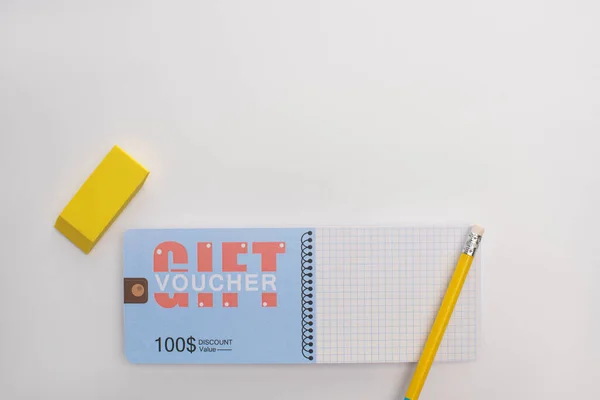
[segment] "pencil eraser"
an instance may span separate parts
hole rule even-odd
[[[54,227],[87,255],[105,232],[143,185],[149,173],[146,169],[119,147],[115,145],[80,188],[58,217]]]
[[[484,234],[485,230],[484,228],[478,225],[474,225],[473,227],[472,225],[471,231],[476,234],[481,236]]]

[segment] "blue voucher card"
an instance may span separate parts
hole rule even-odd
[[[124,244],[124,316],[126,357],[133,363],[206,363],[314,363],[313,348],[315,303],[313,281],[314,272],[312,228],[278,228],[274,229],[223,229],[131,230],[126,233]]]

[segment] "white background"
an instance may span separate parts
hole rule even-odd
[[[600,397],[600,294],[599,208],[600,204],[600,2],[593,0],[418,1],[344,0],[46,1],[0,1],[0,252],[0,398],[5,399],[300,399],[396,399],[403,396],[414,365],[276,366],[132,366],[123,356],[121,244],[125,229],[139,227],[277,226],[282,225],[380,225],[479,222],[487,228],[482,273],[482,328],[478,361],[472,363],[435,365],[421,399],[592,399]],[[89,256],[84,255],[52,228],[55,218],[113,144],[121,145],[152,172],[145,186]]]

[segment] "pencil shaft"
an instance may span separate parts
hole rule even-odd
[[[467,276],[473,260],[472,256],[462,253],[457,264],[456,268],[441,305],[423,351],[408,389],[405,398],[407,400],[418,400],[428,374],[440,345]]]

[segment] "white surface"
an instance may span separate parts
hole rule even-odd
[[[317,363],[390,363],[418,361],[470,230],[468,225],[449,227],[316,227],[315,232],[316,279],[314,287],[316,296],[315,340],[315,359]],[[473,361],[476,357],[476,345],[478,306],[478,286],[483,248],[476,256],[437,354],[435,361]]]
[[[269,226],[284,224],[340,225],[479,222],[487,228],[483,266],[481,345],[476,363],[434,365],[421,399],[461,400],[599,398],[600,278],[599,234],[600,174],[600,3],[594,0],[420,1],[265,1],[4,1],[0,2],[0,180],[1,187],[0,350],[0,398],[5,399],[160,399],[196,396],[225,399],[395,399],[403,395],[413,369],[412,365],[278,366],[131,366],[123,358],[121,245],[124,229],[138,227]],[[107,151],[117,142],[152,171],[147,184],[90,255],[85,256],[53,229],[55,217]]]

